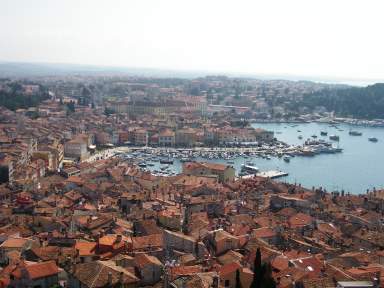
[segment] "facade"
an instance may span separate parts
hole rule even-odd
[[[220,164],[215,163],[197,162],[188,162],[183,164],[183,173],[187,175],[204,176],[216,176],[221,183],[226,182],[232,182],[235,178],[235,169],[231,166]]]
[[[179,129],[176,131],[175,140],[175,144],[176,146],[185,147],[192,147],[196,144],[197,138],[196,132],[194,129],[190,128],[185,128],[187,129]]]
[[[159,133],[158,139],[159,143],[159,146],[164,147],[174,147],[175,145],[175,132],[169,129],[167,129]]]
[[[134,141],[135,145],[142,146],[146,146],[148,143],[148,132],[146,130],[142,129],[139,129],[135,130],[133,134],[134,134]]]
[[[77,158],[81,160],[87,159],[89,155],[87,147],[88,147],[88,137],[79,136],[69,141],[64,144],[64,153],[65,157],[73,158]]]

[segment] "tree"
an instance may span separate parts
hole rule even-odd
[[[108,116],[114,113],[114,112],[111,108],[105,107],[104,112],[105,115]]]
[[[257,248],[254,265],[254,273],[253,280],[251,284],[251,288],[274,288],[276,287],[276,283],[272,276],[272,268],[270,263],[266,263],[262,264],[261,259],[261,253],[260,248]]]
[[[242,286],[241,287],[240,275],[240,271],[238,268],[236,271],[236,284],[235,288],[241,288]]]
[[[251,284],[251,288],[260,288],[261,286],[261,277],[262,273],[261,258],[261,253],[260,248],[257,248],[256,254],[254,262],[254,273],[253,280]]]
[[[75,102],[71,100],[68,104],[67,102],[67,107],[69,112],[75,112]]]

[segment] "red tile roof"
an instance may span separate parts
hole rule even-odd
[[[297,228],[309,225],[313,222],[313,218],[309,215],[302,213],[297,213],[289,218],[288,222],[289,222],[290,227],[295,228]]]
[[[236,270],[241,268],[241,265],[239,263],[235,262],[234,262],[222,266],[221,268],[220,266],[219,273],[220,277],[223,277],[227,275],[236,271]]]
[[[47,277],[55,275],[59,273],[59,269],[56,264],[54,260],[50,261],[42,262],[38,263],[30,264],[21,263],[11,274],[16,278],[21,278],[22,276],[22,270],[20,266],[24,266],[28,274],[29,278],[33,280],[36,279]]]
[[[80,242],[76,242],[75,248],[79,250],[79,255],[82,256],[86,256],[95,255],[96,247],[97,244],[94,242],[88,242],[78,241]]]

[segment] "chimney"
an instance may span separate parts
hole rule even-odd
[[[116,238],[116,243],[120,243],[122,240],[122,235],[118,234]]]
[[[125,281],[123,279],[124,273],[122,272],[120,272],[119,277],[119,284],[123,285],[123,281]]]
[[[108,272],[108,286],[111,287],[112,285],[112,272]]]

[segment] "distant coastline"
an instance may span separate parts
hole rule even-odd
[[[295,82],[304,81],[328,84],[358,86],[365,86],[380,82],[384,82],[384,79],[371,79],[361,78],[361,79],[345,77],[329,77],[321,75],[307,75],[307,76],[282,73],[270,74],[233,71],[197,70],[184,70],[168,68],[142,67],[116,66],[85,64],[61,63],[2,61],[0,59],[0,73],[1,77],[14,77],[18,78],[29,77],[69,76],[81,75],[98,76],[102,75],[117,76],[157,77],[172,78],[193,78],[204,77],[210,75],[221,75],[229,77],[255,79],[270,81],[276,80],[297,81]]]

